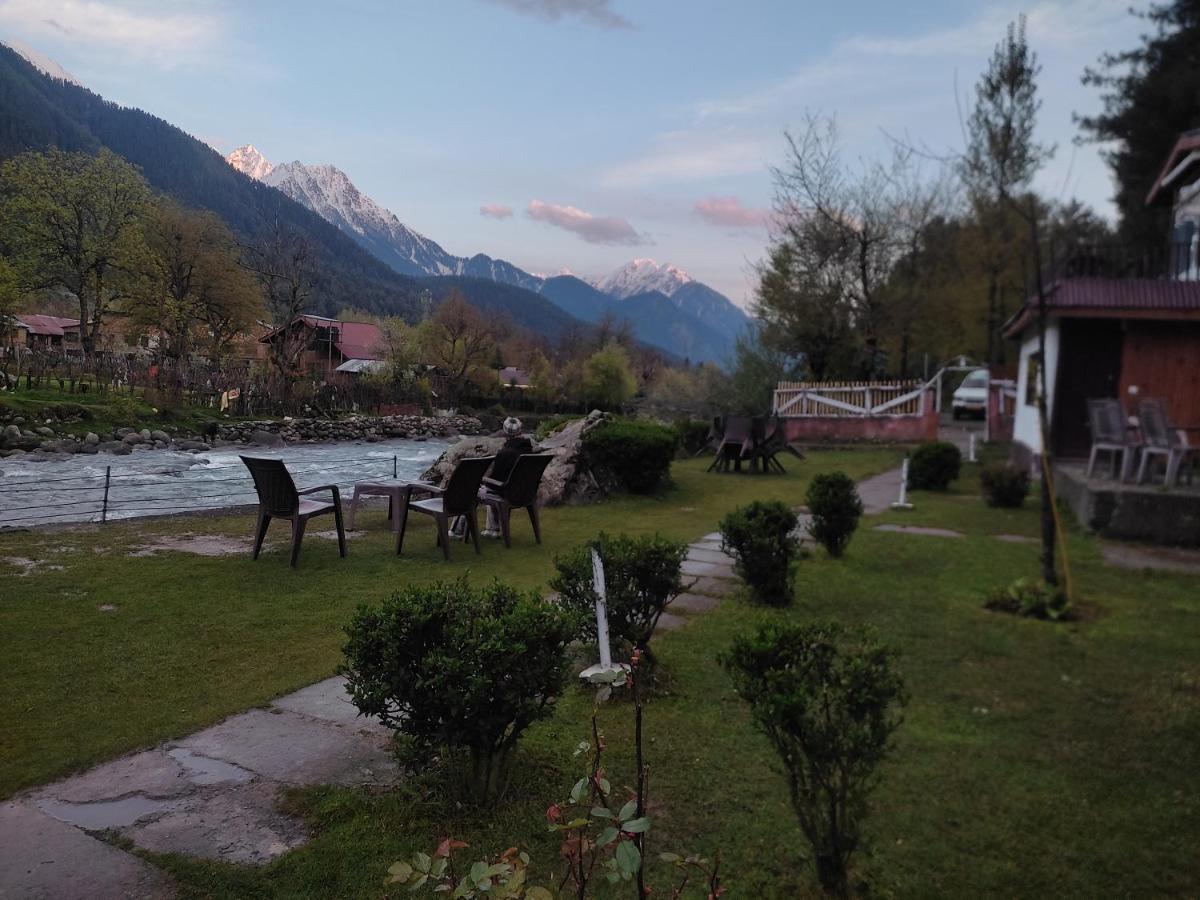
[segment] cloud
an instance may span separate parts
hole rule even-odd
[[[27,31],[47,35],[55,39],[90,45],[169,68],[190,60],[202,58],[224,31],[221,21],[212,14],[161,11],[155,7],[133,9],[109,0],[0,0],[0,23]]]
[[[650,242],[646,237],[639,235],[626,219],[617,217],[599,217],[574,207],[546,203],[534,198],[525,211],[529,218],[540,221],[576,234],[586,242],[596,244],[633,246]]]
[[[490,2],[506,7],[516,12],[552,22],[575,16],[590,24],[609,29],[632,29],[633,25],[627,18],[611,8],[612,0],[490,0]]]
[[[479,211],[482,216],[500,220],[512,217],[514,213],[513,209],[509,206],[502,204],[485,204],[480,207]]]
[[[765,226],[770,216],[769,210],[743,207],[738,198],[733,196],[723,197],[712,196],[696,202],[693,209],[694,213],[709,224],[720,227],[753,228]]]
[[[721,129],[715,131],[689,130],[664,133],[656,138],[652,147],[642,155],[609,168],[600,175],[602,183],[610,187],[623,187],[653,183],[688,181],[765,172],[768,158],[777,155],[778,135],[773,132],[769,137],[746,131]]]

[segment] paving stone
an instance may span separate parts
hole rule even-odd
[[[1038,538],[1023,535],[1011,534],[994,534],[991,536],[998,540],[1011,543],[1038,543]]]
[[[37,800],[48,799],[78,803],[86,803],[119,798],[136,793],[159,798],[176,796],[191,790],[193,786],[180,762],[158,749],[137,753],[99,766],[82,774],[48,786],[32,795]]]
[[[688,560],[697,562],[722,564],[730,567],[734,561],[732,557],[718,550],[703,548],[699,548],[694,546],[689,548],[687,555]]]
[[[301,822],[279,812],[276,803],[281,784],[267,780],[260,780],[253,783],[200,791],[178,802],[168,812],[121,831],[123,835],[133,840],[139,847],[156,852],[177,853],[235,863],[264,864],[307,840],[307,833]]]
[[[709,577],[698,577],[687,588],[689,593],[719,597],[729,592],[736,586],[734,582],[726,579],[720,579]]]
[[[693,593],[684,593],[677,596],[672,602],[670,608],[696,613],[702,613],[714,608],[721,602],[719,597]]]
[[[316,720],[287,711],[250,710],[178,742],[179,746],[200,754],[229,762],[277,781],[306,784],[332,783],[345,784],[391,782],[397,777],[397,767],[384,738],[378,735],[362,735],[351,727]]]
[[[671,631],[676,630],[684,626],[687,622],[686,618],[666,612],[660,616],[656,626],[656,631]]]
[[[315,718],[348,726],[359,731],[363,730],[387,735],[391,732],[376,719],[359,715],[358,710],[353,704],[345,689],[345,678],[335,676],[280,698],[272,703],[275,707]]]
[[[722,536],[720,532],[713,532],[703,536],[701,539],[703,541],[714,541],[719,542],[722,540]]]
[[[35,808],[21,803],[0,803],[0,897],[25,900],[57,900],[61,898],[88,898],[92,900],[158,900],[175,896],[173,884],[165,874],[145,861],[92,837],[75,827],[55,820]]]
[[[961,538],[964,534],[952,530],[932,527],[889,524],[876,525],[874,530],[889,532],[953,538]]]
[[[898,468],[861,481],[857,485],[857,489],[865,514],[872,515],[878,514],[888,511],[892,503],[898,500],[901,481],[901,469]]]
[[[152,799],[138,793],[125,798],[81,803],[73,803],[51,799],[40,800],[36,804],[41,811],[58,820],[88,831],[101,831],[129,826],[140,820],[166,811],[177,801],[172,799]]]
[[[713,578],[731,579],[735,577],[731,563],[727,561],[723,562],[702,562],[685,559],[680,569],[685,576],[703,576]]]

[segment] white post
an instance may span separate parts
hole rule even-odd
[[[976,432],[969,432],[969,456],[968,461],[972,463],[978,462],[976,455]]]
[[[580,678],[588,682],[611,683],[617,673],[622,673],[628,668],[624,665],[612,663],[607,620],[606,599],[606,588],[603,564],[597,549],[593,547],[591,551],[593,574],[593,588],[596,598],[597,641],[600,657],[600,663],[589,667],[580,673]]]
[[[890,504],[892,508],[898,510],[911,510],[915,507],[907,501],[907,484],[909,472],[909,459],[907,456],[903,459],[899,498],[897,502]]]

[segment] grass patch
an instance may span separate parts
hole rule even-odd
[[[1075,530],[1067,535],[1079,593],[1099,610],[1090,621],[1057,625],[989,613],[981,607],[987,591],[1037,570],[1037,545],[998,541],[995,533],[1037,535],[1038,509],[990,510],[980,498],[972,466],[964,464],[963,476],[947,495],[913,494],[916,511],[866,518],[841,561],[817,552],[800,564],[793,609],[753,609],[735,597],[656,641],[669,686],[652,695],[646,716],[654,825],[650,849],[722,854],[729,897],[816,897],[817,892],[769,745],[753,728],[715,656],[759,620],[829,618],[874,626],[897,650],[911,697],[894,756],[885,764],[868,829],[869,847],[857,858],[854,874],[879,896],[1154,896],[1191,894],[1200,877],[1194,841],[1200,830],[1200,594],[1195,577],[1105,568],[1091,539]],[[595,507],[550,510],[546,516],[547,545],[539,551],[523,532],[509,553],[490,543],[480,559],[458,547],[449,567],[436,560],[431,530],[415,526],[403,559],[393,557],[380,512],[363,517],[369,534],[352,542],[350,560],[338,561],[334,544],[309,537],[295,574],[277,551],[255,564],[244,558],[127,558],[120,551],[147,533],[199,529],[245,535],[251,527],[246,517],[0,537],[0,555],[46,558],[61,543],[68,569],[0,580],[0,657],[5,683],[0,771],[4,793],[192,729],[328,674],[338,661],[342,624],[356,602],[380,598],[393,582],[459,574],[469,566],[472,579],[498,577],[522,586],[545,585],[554,553],[601,531],[659,532],[684,540],[712,530],[723,511],[757,497],[801,503],[810,475],[841,468],[858,478],[894,462],[887,450],[813,454],[784,479],[704,475],[705,459],[674,464],[675,491],[653,498],[625,498]],[[470,842],[472,859],[519,843],[533,853],[533,879],[545,884],[558,873],[557,846],[542,824],[546,805],[567,792],[581,764],[570,752],[587,731],[591,697],[573,687],[553,718],[530,729],[509,801],[490,814],[460,809],[422,781],[383,794],[327,787],[292,792],[286,803],[307,816],[314,840],[262,869],[156,856],[192,897],[380,897],[386,866],[451,834]],[[630,783],[632,710],[616,701],[601,711],[613,784]],[[953,528],[965,536],[953,539],[874,531],[884,521]],[[655,878],[655,896],[670,895],[666,881]],[[120,609],[106,618],[96,607],[107,601]]]

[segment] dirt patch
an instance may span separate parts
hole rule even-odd
[[[211,557],[217,557],[246,554],[252,550],[252,540],[247,537],[236,537],[221,535],[208,535],[187,533],[179,536],[165,536],[155,538],[130,550],[126,555],[136,557],[149,557],[161,552],[179,552]]]
[[[0,563],[17,571],[3,574],[12,574],[16,577],[28,577],[38,572],[51,571],[62,571],[66,568],[61,565],[48,563],[44,561],[21,557],[0,557]]]

